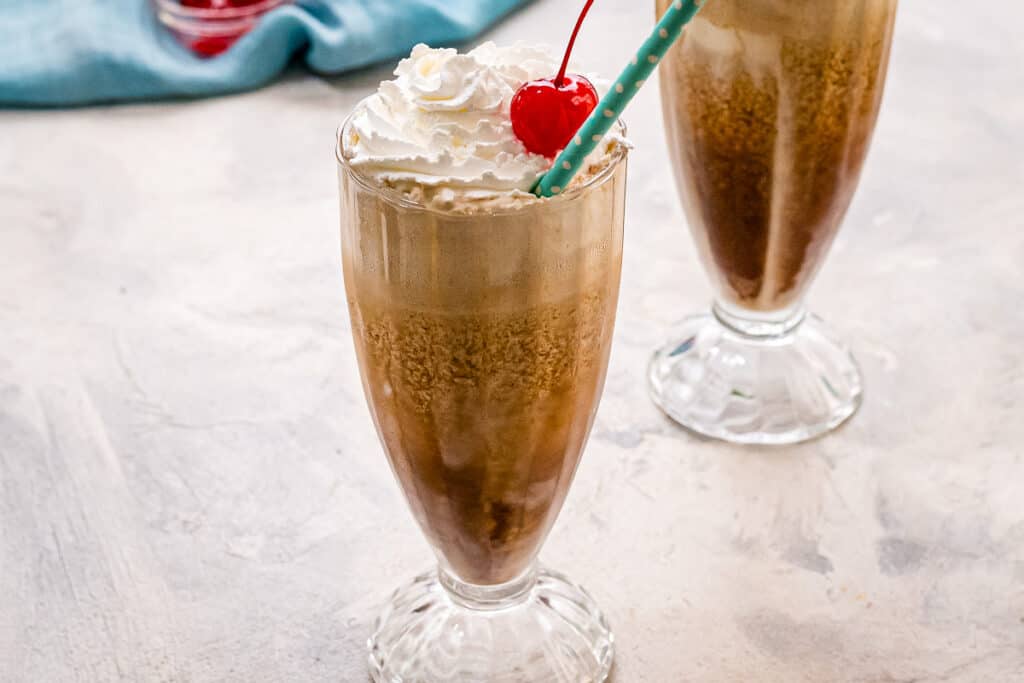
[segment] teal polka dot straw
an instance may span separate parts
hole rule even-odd
[[[540,180],[533,191],[537,196],[548,197],[561,193],[578,173],[587,156],[594,150],[608,132],[674,43],[681,35],[684,27],[696,14],[706,0],[675,0],[658,23],[653,32],[601,102],[553,164],[552,168]]]

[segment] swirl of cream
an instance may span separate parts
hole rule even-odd
[[[449,188],[463,193],[484,195],[515,191],[528,192],[551,163],[545,157],[528,152],[513,132],[510,115],[511,101],[518,88],[527,81],[554,76],[559,64],[548,50],[519,44],[502,48],[488,41],[465,55],[453,49],[434,49],[422,44],[415,47],[410,57],[401,61],[395,72],[396,79],[382,83],[378,93],[366,100],[344,133],[343,152],[354,168],[378,181],[401,188]]]

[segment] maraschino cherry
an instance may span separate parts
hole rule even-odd
[[[594,0],[588,0],[578,20],[566,51],[559,74],[553,79],[542,79],[526,83],[516,93],[511,104],[511,118],[515,134],[530,152],[552,158],[565,148],[599,103],[598,93],[589,80],[578,74],[565,74],[578,34]]]

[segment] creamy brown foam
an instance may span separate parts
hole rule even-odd
[[[701,11],[661,67],[664,112],[677,176],[691,226],[720,291],[730,302],[749,309],[768,311],[783,309],[798,301],[820,266],[854,194],[880,105],[897,1],[889,0],[713,0]],[[671,0],[658,0],[659,11],[664,11]]]
[[[341,171],[345,275],[354,336],[369,404],[393,467],[416,516],[434,546],[461,579],[483,585],[513,580],[529,566],[565,499],[591,425],[604,380],[615,314],[621,259],[625,167],[616,154],[616,168],[573,197],[531,203],[514,211],[467,216],[402,205],[358,181],[345,166]]]

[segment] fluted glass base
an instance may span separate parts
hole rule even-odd
[[[533,569],[517,580],[500,586],[476,586],[465,584],[444,570],[427,572],[394,593],[377,622],[370,642],[369,668],[372,679],[378,683],[602,683],[608,676],[613,661],[613,638],[607,621],[587,592],[560,574],[544,569]]]
[[[793,444],[811,439],[838,427],[856,412],[862,400],[861,372],[851,354],[818,317],[805,315],[802,308],[776,316],[757,316],[716,304],[711,314],[686,319],[673,334],[670,343],[655,353],[648,370],[649,389],[656,404],[680,425],[702,435],[734,443],[753,444]]]

